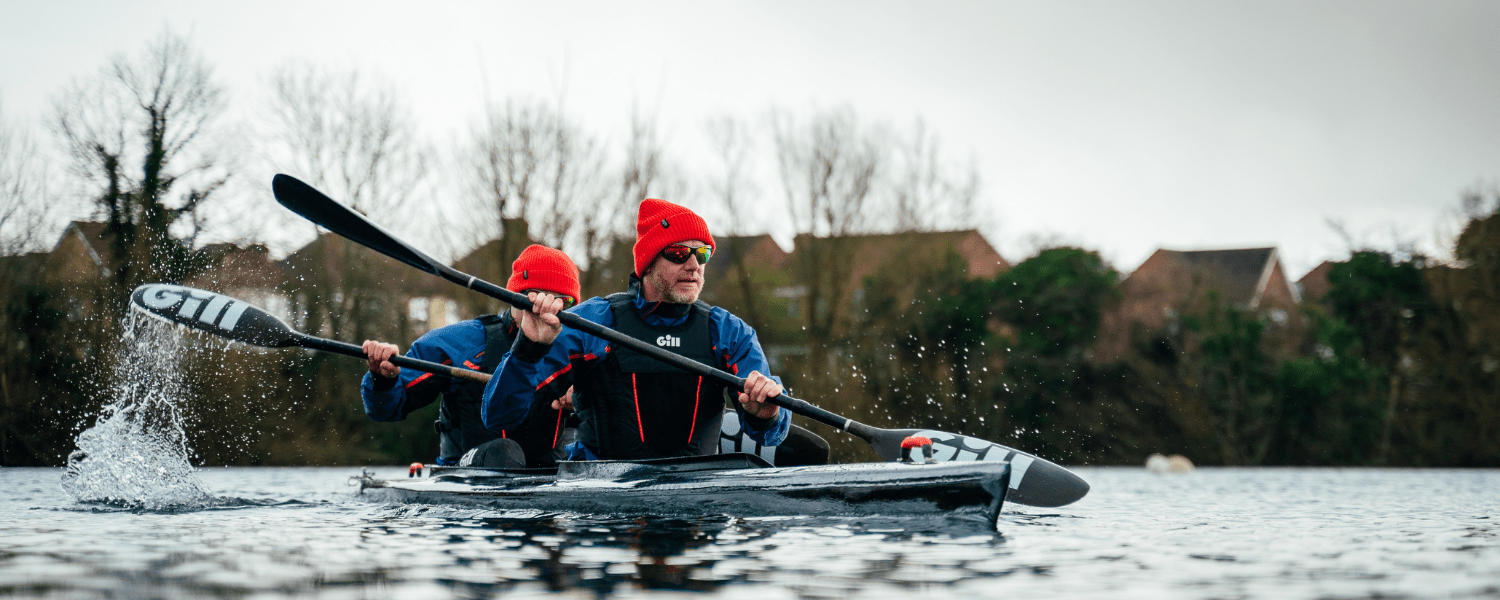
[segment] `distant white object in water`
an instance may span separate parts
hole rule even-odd
[[[1178,454],[1167,456],[1157,453],[1153,453],[1146,459],[1146,468],[1150,471],[1157,474],[1168,473],[1184,473],[1194,471],[1194,465],[1191,460],[1182,455]]]

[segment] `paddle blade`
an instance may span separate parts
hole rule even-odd
[[[419,251],[415,250],[353,210],[338,203],[302,181],[285,174],[276,174],[272,181],[273,193],[280,204],[312,222],[342,236],[425,272],[441,275],[441,264]]]
[[[1057,507],[1072,503],[1085,496],[1091,487],[1083,479],[1062,467],[1033,455],[977,438],[933,430],[915,429],[877,430],[872,446],[886,461],[899,459],[901,441],[910,435],[932,439],[935,459],[939,461],[1009,461],[1011,465],[1010,492],[1005,500],[1025,505],[1041,507]]]
[[[137,288],[131,295],[131,304],[137,309],[168,321],[252,345],[274,348],[296,346],[302,336],[276,317],[246,302],[223,295],[188,287],[169,284],[146,284]]]

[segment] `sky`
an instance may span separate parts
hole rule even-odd
[[[481,113],[484,97],[565,98],[568,111],[594,130],[618,135],[635,103],[656,107],[669,151],[691,164],[705,119],[722,113],[755,118],[773,105],[794,109],[849,106],[867,120],[907,124],[920,117],[941,139],[944,155],[976,163],[983,185],[974,221],[1008,260],[1019,262],[1043,240],[1091,247],[1127,274],[1155,251],[1275,246],[1294,279],[1324,260],[1347,257],[1348,243],[1329,223],[1340,222],[1358,243],[1389,247],[1401,239],[1440,256],[1463,191],[1500,182],[1500,2],[1271,1],[1243,2],[1113,0],[1097,2],[663,2],[473,3],[293,2],[100,2],[0,3],[0,101],[5,119],[42,125],[54,97],[71,81],[92,76],[117,53],[137,53],[165,28],[187,35],[231,92],[231,102],[248,103],[276,65],[298,60],[371,69],[395,83],[409,98],[427,135],[439,141],[462,131]],[[269,175],[258,174],[236,201],[269,203]],[[787,245],[790,225],[771,220],[765,226]]]

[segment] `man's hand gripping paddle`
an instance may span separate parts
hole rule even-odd
[[[1076,475],[1055,464],[1020,451],[973,437],[924,429],[887,430],[860,423],[783,394],[766,401],[866,440],[883,459],[895,461],[901,454],[901,442],[909,436],[922,436],[932,440],[935,460],[1009,460],[1012,469],[1007,500],[1031,506],[1052,507],[1067,505],[1083,497],[1089,490],[1088,484]],[[507,303],[522,310],[529,310],[533,307],[526,296],[458,271],[418,251],[355,212],[337,203],[312,187],[288,175],[278,174],[273,178],[273,191],[279,203],[312,222],[353,241],[411,266]],[[557,315],[564,325],[627,347],[694,374],[714,379],[743,392],[745,379],[656,347],[565,311]]]
[[[238,299],[193,288],[169,284],[146,284],[137,288],[131,295],[132,308],[167,321],[251,345],[270,348],[301,347],[368,359],[367,355],[360,346],[303,334],[292,329],[283,321],[261,309]],[[487,384],[491,374],[396,355],[389,362],[401,367]]]

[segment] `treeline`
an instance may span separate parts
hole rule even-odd
[[[1464,268],[1381,252],[1357,252],[1330,275],[1332,291],[1284,326],[1264,315],[1205,297],[1180,307],[1181,328],[1131,332],[1130,351],[1104,361],[1093,354],[1104,316],[1119,302],[1120,274],[1089,250],[1050,248],[995,276],[977,276],[956,247],[928,234],[983,225],[974,205],[981,188],[973,165],[947,158],[932,131],[863,120],[851,110],[773,111],[754,119],[727,116],[707,121],[694,162],[673,160],[649,110],[634,108],[619,140],[593,134],[554,103],[511,99],[487,104],[482,115],[443,150],[419,134],[418,122],[396,87],[365,72],[304,64],[286,65],[268,77],[251,127],[229,122],[230,96],[186,41],[167,32],[136,56],[123,56],[58,93],[47,124],[58,154],[0,119],[0,456],[0,465],[60,464],[113,393],[119,341],[133,327],[124,300],[142,282],[178,282],[232,294],[284,312],[298,329],[342,340],[383,339],[404,346],[443,317],[422,298],[455,297],[462,317],[501,308],[330,235],[320,236],[278,264],[259,243],[311,228],[294,221],[266,220],[234,202],[251,163],[294,174],[405,236],[455,257],[481,245],[485,254],[465,269],[493,281],[504,282],[511,258],[532,240],[565,249],[582,265],[586,295],[623,289],[635,206],[643,197],[665,197],[702,211],[726,242],[782,225],[800,233],[788,261],[771,270],[751,264],[745,252],[722,252],[708,274],[723,281],[715,301],[747,319],[781,358],[780,373],[798,396],[881,426],[928,426],[987,438],[1070,463],[1137,464],[1150,452],[1180,452],[1206,464],[1496,465],[1497,405],[1495,333],[1495,207],[1476,200],[1457,252]],[[191,394],[181,400],[197,462],[204,464],[339,464],[428,460],[436,446],[431,407],[396,425],[366,420],[357,391],[362,362],[298,351],[261,351],[200,338],[181,359]],[[99,229],[74,254],[35,252],[53,243],[36,236],[67,200],[86,202]],[[814,423],[843,460],[872,458],[861,445]],[[439,187],[439,179],[460,182],[458,193]]]
[[[925,291],[915,302],[876,294],[893,288],[888,277],[867,282],[873,302],[849,347],[847,370],[823,385],[858,390],[843,397],[846,407],[886,426],[926,425],[993,440],[1074,464],[1139,464],[1151,452],[1182,453],[1201,464],[1249,465],[1496,466],[1500,451],[1492,442],[1500,432],[1500,286],[1500,196],[1476,206],[1455,248],[1460,265],[1439,264],[1423,256],[1372,250],[1357,251],[1328,270],[1329,292],[1282,323],[1269,312],[1227,305],[1213,292],[1179,305],[1176,326],[1131,331],[1129,350],[1107,361],[1094,357],[1102,315],[1119,301],[1119,275],[1093,252],[1074,248],[1048,248],[992,279],[968,279],[955,262],[949,269],[928,271],[918,286]],[[849,456],[862,449],[846,445]]]

